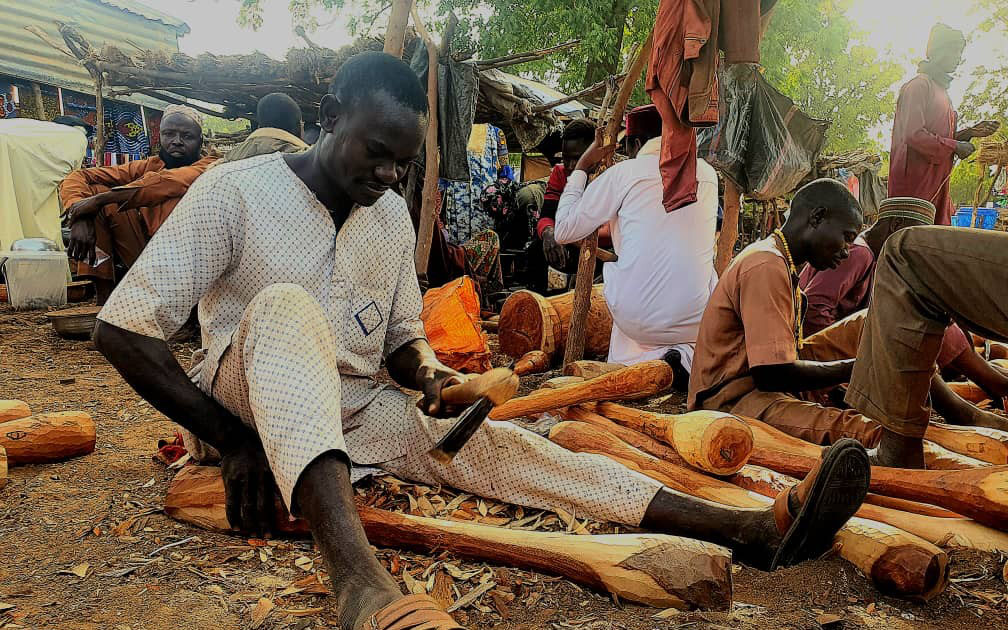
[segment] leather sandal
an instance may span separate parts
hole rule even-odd
[[[770,570],[791,565],[823,554],[830,548],[836,533],[859,509],[868,491],[871,469],[867,452],[857,440],[844,438],[825,449],[817,466],[793,489],[800,506],[796,515],[791,512],[789,502],[791,489],[783,491],[776,497],[773,511],[778,531],[784,535],[772,561]]]
[[[439,603],[427,595],[416,594],[406,596],[391,603],[373,614],[365,624],[362,630],[466,630],[462,626],[458,625],[449,614],[443,611]]]

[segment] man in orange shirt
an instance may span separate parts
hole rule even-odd
[[[160,124],[160,150],[158,156],[117,166],[88,168],[75,171],[66,177],[59,188],[65,220],[70,227],[69,257],[78,261],[78,275],[91,278],[95,285],[98,304],[103,305],[115,284],[115,263],[131,267],[153,235],[169,215],[193,182],[217,158],[201,157],[202,141],[202,123],[199,114],[189,107],[169,106],[165,111]]]

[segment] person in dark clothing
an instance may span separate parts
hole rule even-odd
[[[527,268],[528,276],[527,283],[532,290],[545,294],[548,288],[548,272],[549,266],[568,274],[576,272],[578,245],[563,246],[556,243],[553,230],[557,208],[569,174],[573,169],[578,160],[595,138],[596,126],[594,122],[586,118],[571,120],[564,129],[562,149],[562,161],[553,168],[543,196],[535,236],[528,249]]]
[[[304,131],[302,134],[302,138],[306,144],[313,145],[318,140],[321,130],[317,123],[309,123],[304,126]]]

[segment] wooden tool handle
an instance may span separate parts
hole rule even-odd
[[[519,378],[509,368],[495,368],[459,384],[448,386],[442,389],[441,396],[443,403],[451,405],[469,405],[475,402],[480,398],[485,397],[495,405],[499,405],[511,399],[517,392],[519,384]]]

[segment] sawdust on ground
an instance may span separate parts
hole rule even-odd
[[[139,398],[87,341],[68,341],[55,336],[42,312],[15,313],[5,306],[0,307],[0,398],[24,399],[37,412],[81,409],[93,414],[99,430],[95,453],[59,464],[16,467],[0,496],[0,628],[46,628],[74,630],[308,629],[336,627],[329,600],[318,582],[321,561],[310,540],[259,541],[211,533],[171,521],[158,511],[173,471],[151,458],[159,439],[173,435],[173,425]],[[482,585],[486,592],[455,615],[472,629],[529,630],[689,628],[693,629],[818,628],[820,615],[839,615],[847,628],[965,630],[979,628],[1008,628],[1006,594],[1002,573],[1005,557],[952,550],[953,588],[927,605],[882,597],[856,569],[834,556],[771,574],[735,566],[735,609],[730,613],[681,613],[655,620],[657,610],[624,603],[552,576],[457,560],[447,554],[429,555],[383,549],[378,554],[407,588],[436,591],[442,599],[453,603]],[[439,514],[458,494],[451,489],[414,486],[383,477],[359,490],[362,500],[388,508]],[[463,518],[521,520],[538,529],[612,531],[609,525],[467,497],[452,508]],[[193,345],[172,347],[185,365]],[[670,398],[660,406],[677,412],[682,398]],[[528,378],[527,388],[542,381]]]

